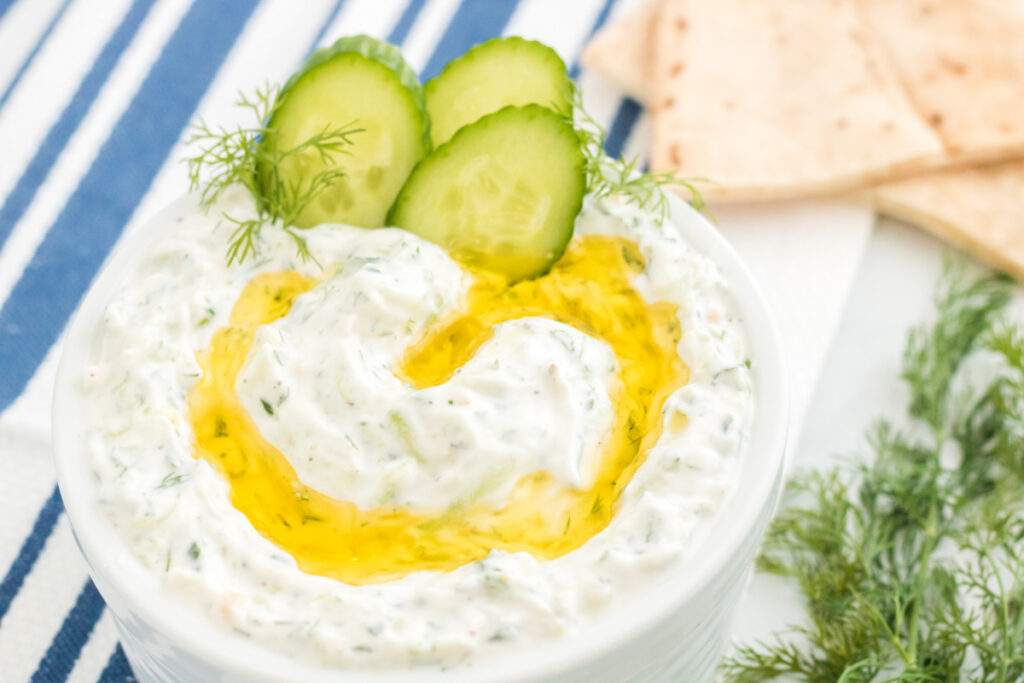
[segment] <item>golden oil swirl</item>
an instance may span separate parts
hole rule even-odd
[[[663,401],[688,380],[688,371],[676,351],[680,330],[674,305],[645,302],[630,281],[644,266],[636,244],[618,237],[590,236],[576,242],[546,276],[508,286],[495,276],[479,273],[462,309],[436,325],[404,354],[398,374],[416,389],[443,383],[491,337],[495,324],[534,315],[562,322],[608,344],[617,358],[619,382],[613,401],[616,410],[611,433],[602,449],[596,480],[586,490],[568,487],[543,470],[521,477],[500,509],[481,502],[456,505],[446,510],[416,510],[395,506],[366,509],[325,495],[302,483],[285,456],[264,439],[235,392],[236,378],[250,350],[256,329],[286,315],[297,297],[315,286],[316,281],[293,272],[263,274],[250,281],[233,307],[228,326],[217,330],[208,349],[198,353],[204,374],[189,396],[188,404],[197,455],[214,465],[229,481],[232,502],[259,532],[293,556],[302,570],[353,584],[379,583],[419,570],[450,570],[485,557],[493,549],[528,552],[548,560],[578,548],[610,523],[622,491],[661,432]]]

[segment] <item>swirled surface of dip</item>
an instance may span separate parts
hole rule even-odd
[[[105,312],[83,389],[98,502],[136,556],[173,595],[186,597],[212,620],[279,651],[333,666],[451,666],[507,648],[573,634],[645,580],[678,563],[698,562],[690,552],[733,489],[754,409],[750,365],[727,285],[713,263],[690,247],[671,224],[613,198],[585,202],[570,249],[548,277],[509,288],[463,269],[436,246],[402,230],[324,225],[304,233],[317,262],[300,262],[282,230],[263,230],[259,261],[228,268],[223,255],[228,231],[217,216],[252,212],[246,195],[234,192],[209,211],[176,215]]]

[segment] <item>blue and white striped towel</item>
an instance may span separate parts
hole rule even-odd
[[[614,153],[642,151],[645,125],[641,108],[580,69],[575,60],[588,35],[632,0],[310,0],[301,3],[281,0],[0,0],[0,681],[134,681],[117,641],[113,624],[78,555],[54,483],[49,444],[50,393],[63,330],[111,247],[121,236],[185,190],[183,133],[194,116],[231,125],[239,114],[232,105],[237,92],[284,79],[312,49],[346,33],[367,32],[402,45],[407,58],[427,78],[475,42],[508,32],[543,40],[559,51],[583,83],[589,110],[609,127],[609,148]],[[746,254],[779,310],[787,343],[794,351],[798,401],[806,401],[870,228],[870,216],[861,210],[830,206],[776,208],[772,214],[728,214],[726,231]],[[822,219],[830,222],[827,240],[816,227]]]

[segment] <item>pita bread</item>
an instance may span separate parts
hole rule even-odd
[[[933,128],[944,152],[927,163],[903,165],[903,173],[959,167],[1023,157],[1024,118],[1016,115],[1024,100],[1024,39],[1024,0],[995,1],[989,0],[855,0],[861,24],[871,30],[871,49],[885,71],[892,69],[914,112]],[[586,52],[584,64],[604,75],[614,69],[614,82],[636,100],[651,101],[656,58],[642,31],[654,29],[661,3],[651,0],[604,29]],[[709,196],[721,199],[742,198],[747,192],[724,187],[708,191]],[[791,191],[766,196],[801,196],[809,188],[795,187]],[[891,169],[891,177],[900,177],[899,169]],[[872,174],[865,174],[863,183],[872,182]]]
[[[946,148],[950,164],[963,166],[1024,157],[1024,0],[857,0],[868,28],[883,48],[915,109],[936,131]]]
[[[656,15],[656,3],[649,1],[632,10],[597,33],[581,54],[581,62],[586,68],[596,72],[628,95],[639,101],[646,101],[646,93],[649,67],[655,59],[653,42],[649,39],[653,32]]]
[[[880,212],[924,228],[948,242],[970,253],[985,263],[1005,271],[1024,281],[1024,160],[974,169],[925,175],[873,189],[869,194]]]
[[[656,58],[653,42],[653,37],[659,4],[656,0],[648,0],[638,7],[634,8],[599,31],[583,51],[581,61],[584,67],[597,73],[621,89],[624,94],[638,101],[646,103],[650,96],[651,71]]]
[[[655,26],[654,42],[658,57],[652,75],[652,165],[655,170],[711,178],[715,184],[701,188],[709,199],[759,200],[833,193],[917,172],[942,160],[943,146],[934,132],[920,119],[895,78],[868,41],[854,0],[818,0],[809,3],[790,0],[663,0]]]

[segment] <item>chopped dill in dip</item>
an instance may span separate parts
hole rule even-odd
[[[297,258],[282,230],[260,233],[259,260],[227,266],[220,213],[243,217],[256,213],[249,194],[229,189],[211,210],[183,209],[172,217],[104,314],[83,388],[98,502],[138,560],[158,578],[164,590],[208,612],[210,620],[291,656],[338,667],[455,666],[501,650],[574,634],[669,567],[699,561],[691,552],[734,488],[754,409],[750,360],[728,286],[714,264],[687,244],[670,222],[614,196],[586,199],[565,257],[546,275],[509,286],[462,267],[437,246],[405,231],[324,224],[302,233],[317,262]]]

